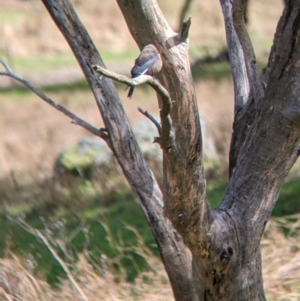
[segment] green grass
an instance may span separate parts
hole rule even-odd
[[[52,256],[46,246],[37,238],[23,229],[14,219],[20,216],[26,216],[26,221],[32,228],[44,230],[48,228],[48,238],[50,242],[60,241],[65,242],[69,257],[58,249],[59,254],[67,261],[77,260],[77,254],[84,251],[92,265],[101,266],[101,259],[104,255],[114,260],[114,268],[117,276],[118,271],[126,271],[126,280],[133,281],[140,271],[147,268],[147,261],[139,251],[140,246],[147,246],[152,253],[159,256],[155,242],[142,210],[131,191],[114,192],[113,202],[100,202],[107,197],[90,192],[90,187],[85,180],[81,185],[88,188],[82,187],[84,198],[78,196],[79,202],[73,192],[69,194],[64,193],[55,200],[47,200],[48,196],[44,195],[45,200],[33,202],[25,206],[21,199],[13,203],[3,211],[0,217],[0,255],[4,257],[6,241],[10,241],[9,250],[25,257],[30,253],[34,258],[37,265],[37,272],[44,274],[48,282],[55,285],[64,274],[62,269]],[[215,189],[211,185],[208,189],[208,197],[215,203],[219,201],[224,189],[224,185]],[[23,186],[18,193],[26,195],[25,190],[34,192],[36,188]]]
[[[84,252],[92,265],[101,266],[103,254],[114,261],[114,269],[117,276],[120,271],[126,271],[126,280],[133,281],[140,271],[147,268],[147,260],[137,251],[141,245],[146,245],[155,256],[159,255],[154,239],[145,218],[142,210],[131,191],[127,190],[115,193],[113,203],[100,203],[101,196],[91,193],[80,201],[68,200],[61,201],[56,204],[40,204],[36,201],[36,206],[27,207],[20,204],[11,205],[8,210],[2,212],[0,219],[0,256],[4,256],[6,242],[10,241],[9,246],[10,250],[25,257],[30,253],[34,258],[38,267],[37,272],[44,274],[48,282],[54,285],[59,281],[59,277],[65,277],[62,269],[52,256],[44,244],[37,238],[26,231],[13,220],[7,217],[8,213],[14,217],[26,214],[26,221],[31,227],[44,230],[48,228],[48,237],[50,242],[61,241],[66,245],[67,254],[65,254],[56,246],[59,254],[65,261],[71,263],[76,261],[79,253]],[[274,215],[278,216],[300,212],[299,196],[300,196],[299,180],[295,180],[284,185],[277,204],[274,210]],[[214,183],[207,186],[207,196],[213,209],[218,205],[226,189],[226,183]]]
[[[211,208],[217,208],[225,193],[227,187],[227,183],[226,182],[222,182],[220,183],[211,183],[213,184],[208,183],[207,188],[207,197],[209,201]]]
[[[102,265],[100,259],[103,254],[111,258],[120,258],[115,263],[115,270],[125,270],[127,280],[133,280],[142,269],[147,267],[147,261],[137,252],[135,252],[135,247],[146,244],[156,255],[158,255],[152,235],[147,225],[143,212],[134,197],[131,191],[124,191],[116,196],[115,204],[101,204],[95,196],[84,199],[81,204],[74,204],[71,199],[69,203],[65,202],[65,206],[48,206],[32,208],[31,213],[27,209],[22,212],[23,207],[16,204],[14,208],[10,208],[9,212],[15,216],[16,214],[23,215],[26,213],[26,222],[32,227],[38,229],[50,228],[49,241],[64,241],[75,262],[79,253],[85,250],[85,254],[89,254],[89,259],[94,264]],[[6,213],[3,213],[0,218],[0,256],[3,256],[5,251],[5,241],[10,240],[10,250],[26,257],[28,253],[33,255],[38,267],[38,272],[44,274],[48,282],[52,284],[56,284],[60,277],[64,275],[63,270],[53,258],[48,249],[35,237],[26,231],[14,221],[7,217]],[[60,252],[59,253],[66,261],[70,260],[67,255]],[[138,229],[139,238],[130,228]],[[81,207],[81,211],[75,207],[77,206]],[[140,237],[143,237],[143,242],[140,241]]]
[[[204,62],[195,64],[191,66],[194,80],[203,80],[212,79],[216,81],[218,81],[232,76],[231,69],[231,67],[229,61],[220,61],[218,62]],[[263,68],[265,68],[266,64],[266,61],[262,61],[258,60],[257,65],[259,72],[261,72]]]
[[[43,93],[48,95],[49,96],[48,94],[52,93],[69,92],[90,92],[90,89],[88,84],[86,80],[80,80],[78,81],[72,82],[64,84],[43,87],[39,88]],[[6,100],[13,101],[22,102],[34,99],[37,97],[34,93],[25,87],[23,86],[17,86],[13,88],[0,88],[0,95],[4,96]]]
[[[29,74],[38,73],[42,75],[50,71],[56,70],[60,68],[68,67],[72,67],[79,66],[74,56],[71,51],[66,53],[60,53],[54,56],[18,57],[13,57],[7,58],[4,53],[0,53],[0,58],[2,57],[12,69],[17,73],[23,74]],[[133,49],[135,50],[125,51],[121,53],[102,51],[100,53],[104,63],[116,63],[121,64],[128,61],[133,62],[138,54],[138,49]]]
[[[198,78],[202,80],[205,79],[213,79],[217,81],[227,77],[231,76],[231,68],[229,62],[218,62],[214,63],[204,63],[200,65],[198,65],[192,66],[192,70],[193,76],[194,79],[198,79]]]
[[[8,59],[4,57],[4,59],[14,72],[23,74],[31,74],[36,73],[43,74],[49,71],[64,67],[75,66],[77,65],[76,59],[71,53],[62,53],[58,55],[54,56],[47,56],[43,57],[37,56],[35,57],[33,56],[29,58],[27,57],[12,57]]]
[[[3,24],[7,23],[11,24],[15,24],[23,20],[25,17],[22,11],[5,10],[1,12],[0,13],[0,23]]]
[[[296,178],[288,182],[283,185],[278,199],[272,213],[272,216],[281,217],[295,214],[300,212],[300,178]],[[227,182],[221,182],[219,183],[214,183],[212,184],[208,183],[207,188],[207,196],[209,201],[212,208],[216,208],[219,205],[220,201],[224,195],[227,187]]]
[[[121,63],[129,61],[133,61],[132,62],[136,59],[139,54],[139,50],[138,48],[134,48],[136,49],[128,50],[124,51],[120,53],[118,52],[114,52],[100,51],[101,56],[104,62],[114,62]]]
[[[284,184],[281,190],[278,201],[277,202],[273,211],[273,216],[283,216],[292,214],[300,212],[300,178],[296,178],[296,179]]]

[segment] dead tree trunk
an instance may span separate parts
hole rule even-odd
[[[260,240],[278,196],[283,180],[297,159],[300,131],[300,86],[299,82],[300,68],[300,0],[289,1],[278,24],[268,64],[262,75],[258,73],[253,49],[245,27],[244,16],[245,0],[220,0],[223,11],[235,92],[235,113],[230,154],[230,183],[218,209],[210,210],[206,198],[206,187],[203,164],[201,131],[196,97],[188,58],[188,32],[191,21],[184,23],[181,33],[174,32],[167,23],[155,0],[117,0],[132,35],[140,48],[150,43],[155,44],[165,63],[159,80],[167,90],[172,101],[172,109],[162,93],[158,95],[161,111],[161,136],[159,140],[163,153],[164,177],[164,192],[161,192],[139,149],[117,94],[110,81],[106,79],[99,80],[99,75],[93,70],[92,65],[103,65],[100,56],[68,0],[43,0],[44,4],[71,47],[91,87],[106,127],[103,137],[116,157],[126,178],[139,199],[158,245],[176,300],[240,300],[265,300],[261,267]]]

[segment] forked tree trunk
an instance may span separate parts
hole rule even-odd
[[[68,0],[43,0],[46,7],[70,45],[84,72],[94,94],[108,133],[106,141],[116,157],[129,183],[139,198],[157,243],[177,301],[188,300],[240,300],[265,300],[261,268],[260,239],[277,199],[283,180],[296,160],[300,129],[300,87],[299,82],[300,68],[300,1],[291,0],[285,9],[277,28],[267,67],[262,76],[258,73],[254,53],[244,23],[244,0],[220,0],[223,11],[235,92],[235,114],[230,154],[230,183],[218,209],[212,211],[207,204],[203,166],[201,131],[196,97],[189,63],[188,48],[188,31],[190,23],[184,23],[182,33],[175,33],[168,25],[155,0],[117,0],[132,35],[140,48],[150,43],[154,43],[161,54],[164,64],[159,81],[169,92],[173,105],[166,122],[162,122],[162,132],[167,134],[167,141],[161,136],[164,170],[164,187],[163,196],[140,152],[119,99],[109,80],[101,79],[93,70],[91,65],[102,64],[96,49]],[[196,19],[195,23],[205,25]]]

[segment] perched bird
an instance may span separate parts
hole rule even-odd
[[[161,57],[155,46],[151,44],[144,46],[138,58],[135,60],[135,64],[131,71],[132,78],[135,78],[145,74],[147,75],[151,75],[152,76],[160,71],[162,67],[162,62]],[[129,94],[128,92],[128,97],[131,98],[134,90],[134,87],[130,87]]]

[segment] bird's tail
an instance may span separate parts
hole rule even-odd
[[[134,91],[134,87],[130,87],[127,97],[130,98],[132,97]]]

